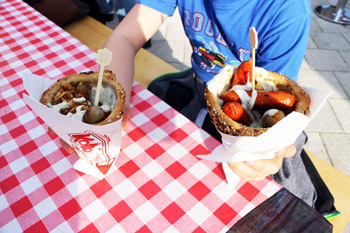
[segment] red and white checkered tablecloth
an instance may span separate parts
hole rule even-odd
[[[96,54],[67,33],[24,3],[19,0],[0,1],[0,189],[0,232],[177,232],[225,232],[244,215],[278,191],[281,187],[273,181],[267,178],[258,182],[240,182],[233,191],[227,187],[221,165],[214,162],[198,159],[195,155],[207,153],[220,144],[213,138],[137,83],[134,83],[132,95],[131,117],[122,135],[122,149],[112,173],[102,180],[76,171],[71,167],[78,158],[75,154],[67,154],[60,146],[58,137],[48,135],[46,124],[28,108],[21,97],[25,92],[21,76],[25,71],[49,78],[57,79],[65,75],[86,70],[98,70],[95,60]]]

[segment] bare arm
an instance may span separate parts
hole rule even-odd
[[[107,40],[106,39],[105,47],[112,51],[113,56],[111,65],[106,68],[113,71],[117,76],[118,80],[123,86],[127,93],[126,106],[129,109],[131,89],[134,76],[134,59],[136,54],[146,41],[150,39],[155,32],[156,32],[167,17],[168,16],[144,5],[136,4],[119,25],[115,29]]]

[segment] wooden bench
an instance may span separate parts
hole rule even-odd
[[[306,151],[324,181],[333,195],[335,200],[335,206],[338,211],[342,213],[338,216],[329,220],[329,222],[333,224],[333,232],[342,232],[342,231],[350,218],[350,177],[346,175],[325,161],[321,159],[309,151]]]
[[[335,205],[337,209],[342,214],[329,220],[333,225],[333,232],[341,232],[350,218],[350,177],[341,172],[329,164],[310,152],[307,153],[317,168],[321,176],[322,177],[332,193],[335,199]],[[103,48],[103,45],[107,37],[111,34],[112,30],[111,29],[88,16],[87,16],[79,20],[62,28],[86,45],[95,52],[99,49]],[[135,60],[135,80],[146,88],[151,81],[155,78],[166,73],[177,72],[179,71],[169,64],[146,50],[142,49],[137,54]]]

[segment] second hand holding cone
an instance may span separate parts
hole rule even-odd
[[[103,49],[99,49],[98,51],[97,58],[97,62],[100,66],[99,75],[98,81],[96,89],[96,93],[94,103],[94,104],[89,110],[88,109],[84,115],[84,122],[91,124],[92,124],[96,123],[100,121],[104,118],[105,114],[102,108],[98,105],[102,83],[104,69],[105,65],[109,65],[111,62],[112,56],[112,52],[105,48]]]

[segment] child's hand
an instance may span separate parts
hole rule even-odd
[[[240,177],[245,180],[260,180],[265,178],[265,177],[278,172],[282,165],[283,157],[291,157],[296,153],[296,148],[294,145],[290,145],[279,151],[275,153],[277,155],[272,159],[267,159],[250,161],[240,162],[229,162],[228,164],[234,173]]]

